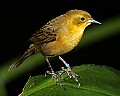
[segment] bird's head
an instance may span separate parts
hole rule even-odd
[[[89,13],[85,11],[81,10],[71,10],[66,13],[69,18],[69,22],[70,20],[74,26],[80,27],[84,29],[89,25],[92,23],[94,23],[101,24],[101,23],[93,19]]]

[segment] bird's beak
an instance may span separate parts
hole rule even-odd
[[[97,21],[92,18],[87,21],[87,22],[92,23],[94,23],[103,24]]]

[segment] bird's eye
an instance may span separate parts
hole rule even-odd
[[[86,19],[83,17],[79,18],[83,21]]]

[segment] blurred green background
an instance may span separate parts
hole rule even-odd
[[[21,56],[24,51],[28,48],[30,42],[27,42],[30,37],[34,32],[35,34],[35,30],[40,28],[41,27],[47,22],[53,18],[62,14],[69,10],[74,9],[80,9],[88,11],[93,17],[96,20],[102,23],[102,25],[98,25],[94,24],[90,25],[85,31],[84,37],[83,38],[80,44],[72,51],[71,52],[64,55],[62,57],[73,66],[83,64],[90,64],[105,65],[110,66],[118,70],[120,70],[119,63],[120,63],[119,59],[120,39],[120,13],[119,2],[116,0],[105,0],[107,1],[102,0],[98,1],[94,0],[90,1],[85,0],[67,1],[69,0],[64,1],[58,0],[57,1],[53,0],[47,1],[48,0],[30,1],[24,1],[20,0],[14,1],[4,0],[3,5],[2,3],[3,10],[1,15],[3,16],[2,23],[3,27],[1,28],[3,29],[0,33],[1,44],[0,51],[0,96],[15,96],[21,93],[22,89],[30,76],[36,76],[34,75],[44,74],[45,71],[49,69],[45,61],[43,56],[39,53],[32,56],[25,60],[25,62],[18,68],[10,72],[7,71],[9,67],[15,60]],[[53,64],[55,70],[59,70],[60,67],[63,66],[61,62],[56,58],[52,59],[51,58],[52,66]]]

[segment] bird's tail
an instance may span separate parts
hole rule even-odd
[[[19,59],[15,62],[9,67],[8,71],[10,71],[15,68],[19,66],[21,64],[22,64],[23,61],[28,57],[34,53],[35,53],[35,48],[34,44],[31,44],[29,48],[20,58],[21,59]]]

